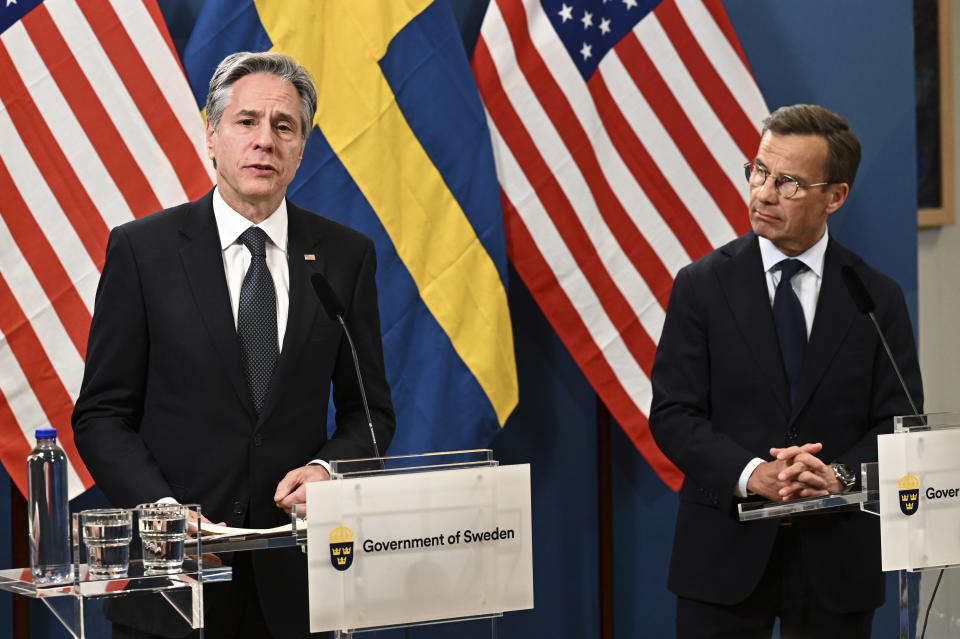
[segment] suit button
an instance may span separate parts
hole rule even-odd
[[[233,506],[233,513],[236,515],[242,515],[244,510],[242,504],[239,500],[235,500]]]
[[[258,434],[257,433],[254,437],[253,442],[254,446],[257,447],[261,446],[262,442],[262,437]]]

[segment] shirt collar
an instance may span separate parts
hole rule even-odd
[[[825,229],[823,236],[812,246],[802,253],[792,258],[801,261],[817,276],[822,278],[825,255],[829,234]],[[784,254],[767,238],[759,237],[759,245],[763,264],[764,272],[769,272],[782,261],[791,257]]]
[[[254,225],[246,218],[231,208],[222,197],[218,188],[214,188],[213,207],[222,250],[237,242],[240,235],[247,229]],[[288,217],[285,197],[276,210],[257,226],[263,230],[273,244],[285,252],[287,248],[287,237]]]

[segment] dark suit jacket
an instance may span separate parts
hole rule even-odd
[[[73,415],[75,440],[87,467],[111,503],[124,508],[172,495],[182,503],[199,502],[207,518],[233,526],[270,527],[290,521],[272,500],[277,484],[286,473],[317,458],[326,460],[372,456],[372,447],[351,357],[339,323],[325,315],[309,282],[312,272],[322,272],[346,308],[345,318],[357,347],[380,450],[386,451],[396,425],[383,363],[375,278],[376,259],[372,242],[359,233],[288,203],[289,315],[281,353],[262,415],[257,418],[244,376],[210,193],[197,201],[168,209],[113,229],[110,236],[90,333],[83,384]],[[279,636],[299,636],[307,632],[305,562],[301,552],[295,550],[255,552],[253,560],[265,616]],[[327,437],[326,418],[331,382],[338,426],[332,438]],[[304,254],[315,254],[315,261],[304,260]]]
[[[750,232],[681,270],[675,280],[652,372],[653,397],[650,428],[660,448],[686,475],[680,493],[669,587],[678,595],[719,604],[734,604],[746,598],[757,585],[768,561],[779,528],[776,520],[739,523],[734,492],[740,473],[754,456],[770,460],[769,447],[822,442],[821,460],[844,463],[859,476],[861,462],[877,460],[876,435],[892,431],[892,416],[913,413],[869,319],[858,312],[840,277],[841,266],[852,265],[876,301],[876,315],[918,405],[922,405],[921,381],[912,330],[903,295],[898,285],[830,238],[827,248],[819,300],[794,404],[791,408],[757,237]],[[883,603],[883,580],[880,564],[878,517],[857,512],[844,512],[801,518],[795,523],[809,575],[824,595],[824,605],[837,611],[869,610]]]

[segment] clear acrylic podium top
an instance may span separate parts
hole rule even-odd
[[[844,493],[837,493],[819,497],[800,498],[784,502],[763,501],[739,503],[738,508],[740,522],[791,516],[808,515],[839,508],[846,509],[856,508],[879,516],[879,491],[878,466],[876,462],[861,464],[861,490]]]
[[[418,472],[425,472],[484,466],[497,466],[498,462],[493,459],[493,451],[489,449],[466,450],[362,459],[336,460],[331,462],[331,479],[335,480],[351,478]]]
[[[231,580],[231,567],[205,562],[199,565],[195,558],[186,558],[180,572],[167,575],[146,575],[141,560],[131,560],[127,574],[121,577],[107,578],[94,577],[89,574],[86,564],[80,564],[77,568],[75,580],[42,586],[35,585],[29,568],[16,568],[0,570],[0,589],[38,599],[70,596],[91,597],[116,596],[134,593],[152,592],[190,586],[197,582],[199,572],[202,568],[202,581],[206,583]]]
[[[489,448],[410,455],[330,461],[331,480],[338,480],[457,469],[499,465]],[[294,504],[290,525],[266,530],[251,530],[245,533],[207,537],[203,539],[204,552],[212,553],[245,551],[287,547],[298,545],[303,546],[306,542],[306,526],[304,504]],[[185,542],[189,553],[196,543],[196,539]]]
[[[862,464],[860,490],[847,493],[833,494],[821,497],[800,498],[786,502],[746,502],[738,505],[739,517],[741,521],[748,521],[816,513],[833,509],[858,507],[865,512],[879,516],[879,489],[878,466],[876,462]],[[904,433],[960,427],[960,415],[954,412],[894,417],[894,433]]]

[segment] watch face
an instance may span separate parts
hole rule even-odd
[[[836,475],[841,484],[846,488],[853,486],[856,482],[856,478],[844,464],[834,464],[833,466]]]

